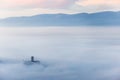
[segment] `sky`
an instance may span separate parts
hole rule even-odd
[[[81,13],[85,12],[90,13],[105,11],[119,11],[120,9],[120,0],[0,0],[0,18],[3,18],[15,16],[29,16],[39,14],[43,14],[64,13],[68,14]]]

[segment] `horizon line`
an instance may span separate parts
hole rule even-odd
[[[27,15],[23,16],[14,16],[8,17],[0,18],[1,19],[13,18],[26,17],[30,17],[40,15],[47,15],[52,14],[50,15],[54,14],[52,15],[57,14],[64,14],[68,15],[81,14],[92,14],[97,13],[110,12],[120,12],[120,10],[118,11],[103,11],[91,12],[83,12],[71,13],[61,13],[63,12],[59,13],[43,13],[39,14],[41,13],[32,15],[26,16]]]

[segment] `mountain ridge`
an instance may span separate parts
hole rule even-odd
[[[106,12],[89,13],[85,13],[69,14],[60,14],[62,13],[58,14],[43,14],[31,16],[15,17],[11,17],[3,19],[0,19],[0,25],[7,26],[120,26],[120,11],[116,12],[108,11],[104,11]]]

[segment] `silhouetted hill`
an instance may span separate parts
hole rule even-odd
[[[71,14],[72,15],[68,14],[44,14],[38,15],[27,17],[14,17],[3,19],[0,20],[0,25],[9,26],[119,26],[120,24],[120,12],[117,12],[107,11],[105,12],[93,13],[89,14],[87,13]]]

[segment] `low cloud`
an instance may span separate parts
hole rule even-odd
[[[0,63],[0,80],[120,80],[120,74],[119,76],[120,70],[120,63],[119,65],[120,57],[120,53],[119,55],[120,49],[120,45],[119,38],[120,30],[117,26],[117,28],[113,27],[109,28],[101,27],[98,28],[94,27],[83,27],[85,28],[79,27],[69,28],[61,27],[53,28],[49,27],[39,28],[38,27],[30,28],[25,27],[25,28],[15,28],[9,27],[11,28],[0,28],[1,39],[0,42],[0,50],[1,52],[0,57],[4,57],[0,59],[0,61],[4,61]],[[42,64],[38,65],[29,65],[31,66],[24,65],[24,61],[29,60],[31,59],[29,59],[31,55],[35,55],[35,60],[40,60]],[[47,65],[47,67],[44,67],[43,64]],[[12,59],[7,59],[10,58]]]
[[[93,80],[118,80],[120,79],[119,75],[120,69],[118,65],[117,67],[113,64],[103,63],[97,62],[99,63],[87,62],[76,62],[78,63],[74,62],[74,63],[58,61],[57,60],[53,62],[54,61],[46,60],[41,63],[49,64],[45,68],[42,64],[26,65],[23,63],[25,62],[21,62],[13,63],[15,62],[4,63],[0,63],[0,79],[3,80],[42,80],[40,79],[49,80],[81,80],[79,79],[84,80],[90,80],[88,79]]]

